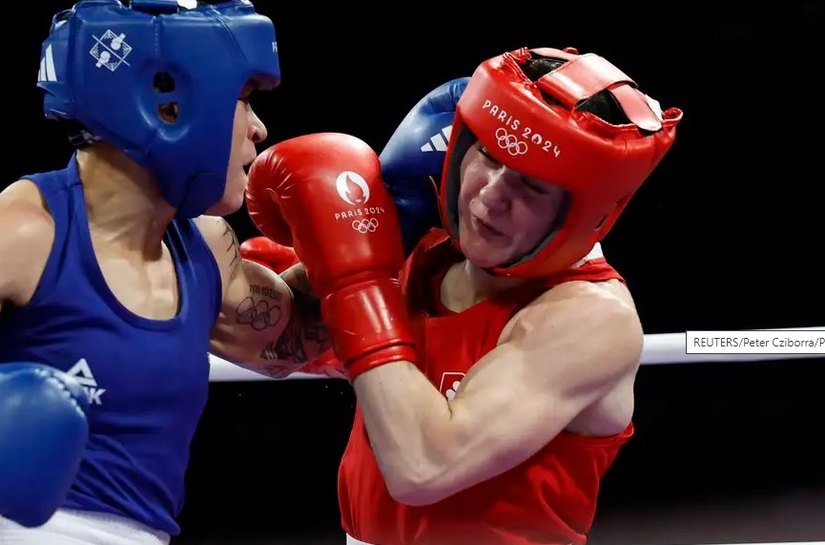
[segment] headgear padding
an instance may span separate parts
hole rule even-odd
[[[38,86],[45,91],[44,108],[47,118],[78,121],[92,135],[118,148],[154,175],[167,201],[178,209],[178,217],[195,217],[220,200],[225,188],[236,102],[244,86],[251,82],[258,88],[271,89],[280,83],[280,73],[274,28],[271,20],[257,13],[249,0],[236,0],[197,7],[195,2],[172,0],[133,0],[127,8],[117,0],[80,0],[72,9],[59,12],[53,19],[49,35],[43,43]]]
[[[662,113],[656,102],[639,91],[631,79],[602,57],[592,54],[579,55],[574,49],[561,50],[545,48],[532,50],[535,54],[567,61],[534,82],[520,68],[531,57],[531,50],[524,48],[488,59],[477,68],[459,102],[444,167],[440,198],[442,221],[458,247],[458,204],[460,161],[476,138],[499,163],[524,175],[565,189],[568,200],[563,220],[536,249],[517,261],[490,269],[494,274],[525,278],[546,276],[567,268],[584,257],[609,231],[630,199],[671,147],[682,112],[674,107]],[[602,90],[611,93],[631,123],[616,125],[576,107]],[[548,103],[543,94],[551,96],[554,103]]]

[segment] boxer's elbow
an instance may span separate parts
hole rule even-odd
[[[423,488],[413,488],[415,489],[400,490],[395,493],[391,491],[390,493],[394,500],[403,505],[414,507],[418,507],[432,505],[446,499],[451,494],[443,494],[433,489]]]
[[[404,457],[404,463],[398,465],[392,479],[387,480],[389,494],[399,503],[411,506],[423,506],[437,503],[483,482],[513,467],[528,457],[502,447],[501,437],[508,436],[506,432],[483,433],[463,419],[459,420],[453,418],[447,426],[437,428],[437,433],[425,434],[417,459],[410,454]]]
[[[221,318],[212,331],[210,337],[210,353],[234,363],[252,363],[256,361],[260,352],[258,335],[252,334],[242,325],[229,323]]]
[[[447,498],[461,489],[460,463],[456,456],[457,451],[452,448],[449,441],[434,441],[432,445],[426,446],[421,450],[427,454],[415,457],[407,455],[407,459],[397,465],[386,480],[389,493],[399,503],[410,506],[421,506],[433,504]]]
[[[463,474],[457,463],[453,466],[442,466],[438,468],[430,468],[425,471],[412,472],[388,483],[388,491],[395,501],[404,505],[416,507],[434,504],[446,499],[476,483],[475,479],[470,475]]]
[[[403,365],[393,364],[382,367],[382,372],[366,373],[354,381],[354,387],[359,400],[372,447],[388,492],[399,503],[415,506],[434,503],[458,491],[455,486],[464,481],[461,459],[472,445],[468,442],[464,423],[455,421],[453,407],[412,364]]]
[[[426,476],[424,473],[411,471],[407,474],[402,474],[387,480],[387,486],[390,496],[398,503],[409,506],[424,506],[436,503],[444,499],[450,495],[443,485],[443,481],[435,475]]]

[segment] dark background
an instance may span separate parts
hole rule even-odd
[[[327,130],[353,133],[380,150],[408,109],[431,88],[448,79],[469,74],[481,59],[521,46],[571,46],[605,55],[665,107],[678,106],[686,112],[674,149],[633,200],[603,246],[608,258],[630,283],[647,333],[825,325],[821,284],[823,112],[825,54],[821,35],[825,10],[818,2],[788,1],[757,7],[723,3],[599,4],[539,2],[453,5],[408,2],[363,7],[354,3],[257,2],[258,8],[275,20],[283,73],[282,87],[252,103],[270,130],[266,145],[300,134]],[[825,540],[825,475],[822,452],[825,370],[822,359],[644,366],[637,381],[637,436],[621,454],[605,483],[592,543],[613,544]],[[335,469],[349,431],[354,399],[347,383],[331,380],[212,383],[210,401],[194,444],[180,544],[247,543],[341,543],[335,494]],[[50,1],[15,6],[23,20],[6,19],[4,71],[6,150],[0,187],[26,173],[63,167],[70,153],[61,133],[43,118],[35,83],[42,41],[53,12],[71,3]],[[243,211],[229,217],[242,240],[256,234]]]

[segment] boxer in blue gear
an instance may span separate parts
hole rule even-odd
[[[457,103],[468,82],[468,76],[445,82],[428,93],[412,108],[399,125],[381,152],[380,159],[384,183],[398,208],[405,253],[409,254],[423,236],[432,228],[441,226],[437,195],[443,165]]]
[[[302,295],[265,267],[241,259],[235,234],[222,216],[240,209],[247,183],[246,169],[257,155],[256,144],[266,139],[266,128],[250,107],[250,93],[277,87],[280,76],[274,25],[246,0],[189,3],[172,0],[83,0],[56,15],[43,45],[38,77],[46,117],[64,125],[75,148],[65,169],[22,176],[0,194],[0,543],[115,545],[164,544],[178,533],[190,444],[206,402],[209,383],[209,352],[269,376],[284,377],[324,350],[314,305],[301,305]]]

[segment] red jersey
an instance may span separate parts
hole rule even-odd
[[[615,458],[620,448],[633,434],[632,424],[621,434],[610,437],[589,437],[562,432],[526,462],[498,476],[430,505],[413,507],[401,504],[390,496],[370,445],[360,409],[356,408],[352,432],[340,466],[338,484],[343,529],[352,537],[373,545],[491,545],[584,544],[594,516],[600,480]],[[463,258],[442,230],[430,232],[411,255],[401,277],[417,333],[418,367],[448,400],[454,395],[462,379],[475,362],[496,346],[502,330],[515,313],[553,285],[572,280],[595,281],[622,278],[603,258],[595,259],[540,283],[526,283],[458,313],[447,310],[440,304],[439,287],[449,266]]]

